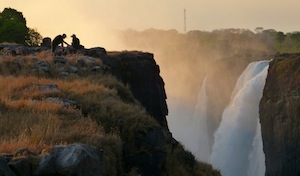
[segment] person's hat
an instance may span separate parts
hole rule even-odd
[[[76,37],[76,35],[74,34],[70,37]]]

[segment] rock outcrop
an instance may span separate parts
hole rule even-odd
[[[262,98],[260,104],[260,118],[262,130],[263,148],[265,153],[266,173],[267,176],[285,175],[300,175],[300,105],[300,54],[283,54],[277,56],[271,61]]]
[[[27,75],[46,77],[48,81],[54,78],[72,78],[78,76],[79,80],[87,76],[94,75],[93,79],[108,78],[118,83],[113,83],[111,88],[109,82],[105,87],[113,94],[102,99],[82,100],[84,95],[60,97],[61,88],[55,79],[50,83],[40,84],[28,84],[20,89],[26,92],[32,92],[37,91],[47,93],[41,97],[32,98],[32,102],[42,101],[58,105],[62,108],[74,110],[79,109],[80,117],[95,120],[100,127],[108,134],[113,133],[118,138],[109,140],[107,145],[93,145],[100,143],[101,136],[92,139],[88,146],[84,135],[82,144],[73,144],[82,138],[74,134],[73,142],[66,141],[67,146],[56,146],[47,154],[41,153],[34,156],[34,162],[28,160],[24,154],[20,160],[15,160],[15,156],[5,157],[0,155],[0,174],[13,175],[23,173],[29,175],[109,175],[141,175],[145,176],[160,175],[195,175],[201,173],[208,175],[219,175],[218,171],[213,170],[211,166],[197,162],[192,154],[184,150],[183,146],[173,138],[168,129],[166,118],[168,111],[163,80],[160,76],[159,68],[154,59],[153,54],[135,51],[113,52],[107,53],[105,49],[100,47],[88,49],[78,55],[72,56],[63,53],[59,56],[55,56],[45,47],[31,48],[19,45],[0,45],[0,57],[4,59],[0,64],[1,68],[11,68],[0,70],[3,77],[12,75],[23,76],[22,68],[26,67]],[[123,112],[130,109],[122,109],[127,103],[131,105],[127,108],[136,107],[142,108],[136,117],[134,109],[130,113]],[[47,59],[41,59],[38,54],[42,51],[49,55]],[[106,149],[111,141],[118,141],[111,146],[112,150]],[[128,88],[119,82],[115,77],[124,83]],[[103,146],[103,153],[99,152]]]
[[[149,53],[137,52],[115,52],[113,53],[109,53],[107,58],[103,59],[103,63],[111,67],[113,74],[125,84],[128,84],[134,96],[146,109],[148,113],[152,116],[158,121],[160,125],[167,128],[166,114],[168,114],[168,110],[166,102],[166,95],[164,87],[164,82],[160,75],[160,70],[154,59],[153,54]]]
[[[35,175],[91,175],[89,176],[95,175],[99,175],[99,176],[103,175],[103,167],[104,169],[102,151],[100,151],[96,148],[83,144],[73,144],[68,146],[56,146],[51,153],[47,154],[42,157],[39,165],[34,174]]]
[[[8,175],[10,176],[14,176],[16,175],[11,169],[8,165],[9,160],[6,158],[2,156],[0,156],[0,175],[4,175],[4,176]]]
[[[84,144],[76,143],[71,145],[63,146],[56,146],[48,153],[40,156],[33,153],[26,149],[21,149],[17,153],[21,156],[17,156],[14,159],[13,156],[4,156],[0,154],[0,175],[11,176],[18,175],[23,176],[36,175],[34,176],[49,175],[91,175],[89,176],[95,175],[99,176],[104,175],[104,171],[103,152],[95,147]]]

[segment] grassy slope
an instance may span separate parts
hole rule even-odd
[[[137,131],[146,131],[152,128],[158,127],[157,122],[147,114],[145,110],[136,101],[132,101],[132,95],[126,86],[121,83],[113,76],[99,72],[94,72],[82,69],[76,61],[76,55],[69,55],[67,64],[63,65],[53,63],[53,56],[47,52],[42,52],[37,55],[33,55],[17,57],[4,55],[0,55],[0,153],[13,153],[20,148],[25,147],[39,154],[49,151],[54,145],[67,144],[78,142],[89,144],[103,149],[106,166],[105,171],[106,175],[124,175],[122,167],[122,142],[124,140],[130,144],[134,145],[133,136]],[[212,170],[211,166],[201,163],[196,163],[191,167],[187,167],[183,157],[179,157],[183,150],[181,145],[176,146],[175,150],[171,144],[166,144],[167,162],[164,171],[164,175],[218,175],[219,173]],[[56,102],[46,101],[47,97],[57,97],[75,101],[80,104],[81,108],[69,107],[67,108]],[[79,69],[78,73],[64,77],[59,74],[59,69],[70,66],[77,66]],[[37,60],[47,62],[51,71],[47,72],[34,69]],[[57,85],[57,89],[49,90],[41,90],[40,86]],[[127,122],[120,128],[118,122],[120,120]],[[95,65],[102,65],[100,59]],[[132,173],[136,173],[134,169]]]

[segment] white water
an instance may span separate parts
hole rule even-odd
[[[207,127],[207,112],[207,106],[206,83],[206,77],[202,83],[197,99],[197,105],[194,107],[186,106],[179,100],[174,99],[170,101],[169,97],[169,108],[170,112],[168,117],[167,115],[168,125],[170,130],[175,138],[183,144],[185,148],[191,152],[196,158],[197,160],[209,163],[209,158],[211,149],[208,136]]]
[[[198,150],[200,145],[198,141],[200,132],[199,131],[199,126],[194,121],[193,116],[195,109],[195,107],[186,106],[184,102],[183,103],[178,99],[175,98],[171,99],[173,97],[169,98],[168,97],[169,104],[168,102],[169,108],[169,115],[167,116],[168,124],[169,128],[172,133],[173,137],[177,140],[182,144],[183,144],[186,149],[190,151],[196,156],[196,154],[192,151],[196,151]]]
[[[265,169],[266,171],[265,164],[265,156],[263,150],[263,146],[261,132],[261,126],[258,118],[257,120],[257,126],[256,135],[253,142],[253,151],[250,153],[249,158],[250,164],[248,170],[248,176],[261,176],[265,175]]]
[[[235,88],[232,94],[232,99],[228,107],[224,110],[221,123],[214,136],[214,142],[211,155],[209,159],[214,168],[219,169],[223,176],[263,176],[265,172],[265,160],[263,151],[259,119],[259,103],[262,96],[268,69],[268,61],[261,61],[257,62],[253,62],[247,67],[238,80]]]
[[[195,145],[190,147],[189,150],[194,154],[197,159],[202,161],[205,162],[209,162],[210,151],[207,124],[207,105],[206,84],[206,79],[208,78],[205,78],[202,83],[202,85],[198,96],[198,100],[197,104],[195,108],[195,112],[194,116],[192,120],[195,123],[191,123],[193,127],[194,131],[192,135],[197,136]]]

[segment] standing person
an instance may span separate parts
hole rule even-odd
[[[70,45],[63,40],[66,38],[66,34],[62,34],[64,35],[59,35],[54,38],[52,42],[52,52],[55,53],[56,48],[60,43],[63,48],[63,43],[68,44],[66,45]]]

